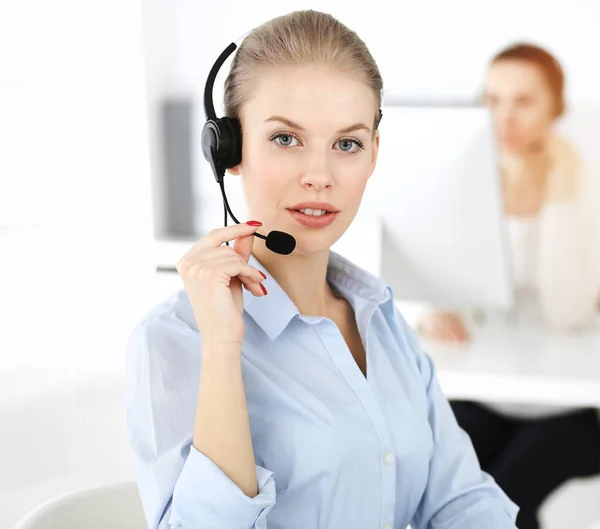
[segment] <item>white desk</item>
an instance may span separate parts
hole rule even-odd
[[[499,324],[485,326],[474,332],[471,343],[467,345],[442,346],[422,341],[423,348],[432,356],[436,366],[440,383],[448,398],[517,403],[568,406],[590,406],[600,408],[600,332],[595,330],[569,335],[538,328],[522,328]]]

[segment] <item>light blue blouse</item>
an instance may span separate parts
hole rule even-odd
[[[249,499],[213,462],[192,446],[192,440],[201,364],[201,341],[189,301],[184,290],[175,293],[143,317],[132,332],[127,355],[127,426],[141,498],[150,527],[204,529],[405,529],[409,523],[413,529],[515,529],[517,509],[489,476],[481,470],[468,436],[460,429],[436,379],[433,363],[421,349],[414,333],[397,310],[390,287],[332,251],[327,275],[329,283],[352,304],[367,356],[367,378],[360,371],[336,324],[326,318],[301,315],[284,291],[252,255],[250,264],[266,273],[267,296],[257,298],[244,290],[245,337],[242,352],[243,376],[249,411],[259,494]]]

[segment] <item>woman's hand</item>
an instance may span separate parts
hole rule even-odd
[[[463,343],[469,341],[470,338],[463,320],[460,315],[455,313],[438,311],[428,315],[419,323],[419,332],[424,339],[441,342]]]
[[[241,345],[244,333],[242,286],[256,296],[266,295],[266,290],[261,282],[266,278],[260,271],[248,264],[252,249],[254,234],[260,223],[254,225],[243,223],[213,230],[194,245],[178,262],[176,268],[181,277],[192,306],[203,344],[214,346],[233,344]],[[224,243],[235,239],[234,247],[225,246]]]

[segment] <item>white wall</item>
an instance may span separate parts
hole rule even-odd
[[[142,37],[141,1],[136,0],[30,0],[26,2],[2,2],[0,9],[0,234],[0,322],[0,370],[27,366],[63,369],[120,367],[123,339],[139,306],[137,298],[142,287],[142,279],[151,273],[152,219]]]
[[[174,71],[177,62],[175,50],[176,43],[175,32],[175,11],[170,3],[164,0],[143,0],[143,34],[146,81],[146,102],[148,111],[148,133],[152,141],[152,148],[150,152],[152,185],[152,203],[155,224],[154,228],[155,234],[160,238],[163,234],[163,229],[167,224],[164,205],[162,198],[164,194],[166,182],[162,177],[164,159],[161,138],[159,107],[162,99],[177,92]]]
[[[153,298],[149,281],[153,267],[151,199],[142,44],[141,0],[28,0],[21,2],[0,2],[0,528],[8,528],[28,510],[51,497],[82,487],[133,477],[125,436],[121,369],[125,340],[133,324]]]
[[[141,32],[139,6],[135,1],[59,0],[51,2],[37,0],[17,3],[3,2],[0,15],[0,139],[2,146],[0,161],[0,227],[40,227],[91,233],[135,233],[148,228],[150,211],[144,194],[150,192],[146,179],[148,170]]]
[[[600,105],[600,69],[595,67],[600,41],[597,23],[600,18],[600,3],[596,0],[556,0],[551,2],[540,0],[428,0],[391,2],[378,0],[368,2],[329,0],[314,2],[300,0],[291,4],[267,0],[248,2],[241,0],[202,2],[186,0],[169,0],[170,16],[163,20],[163,27],[172,24],[170,53],[172,58],[170,85],[163,93],[187,94],[198,102],[197,129],[199,135],[203,122],[201,98],[206,75],[215,58],[230,42],[238,39],[255,26],[272,17],[297,9],[312,8],[331,13],[357,32],[365,41],[379,64],[385,84],[385,102],[392,103],[400,99],[474,99],[477,95],[487,62],[496,51],[515,40],[531,40],[541,44],[557,55],[565,67],[568,84],[566,97],[574,105]],[[219,224],[222,218],[218,189],[203,159],[198,155],[198,198],[200,209],[197,223],[200,232]],[[237,210],[244,210],[239,190],[230,181],[231,199]],[[220,108],[223,74],[216,82],[215,107]],[[155,6],[168,0],[152,0]]]
[[[389,2],[385,0],[367,2],[330,0],[311,1],[301,0],[290,4],[269,0],[250,2],[235,0],[208,3],[185,0],[171,1],[175,11],[176,37],[175,87],[199,94],[205,79],[207,68],[225,46],[269,18],[297,9],[312,8],[331,13],[357,32],[365,41],[379,64],[389,97],[412,97],[469,98],[475,95],[487,61],[495,51],[516,39],[532,39],[549,48],[564,64],[569,83],[568,98],[580,102],[600,102],[600,71],[593,66],[600,43],[597,22],[600,18],[600,4],[595,0],[558,0],[551,2],[540,0],[492,0],[485,2],[478,0],[430,0]]]

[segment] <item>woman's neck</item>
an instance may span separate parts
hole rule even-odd
[[[544,204],[547,175],[550,167],[550,161],[545,148],[525,154],[502,153],[501,162],[503,189],[505,208],[508,215],[520,217],[528,217],[537,215],[540,211]]]
[[[327,269],[329,258],[329,251],[318,255],[306,256],[293,253],[289,255],[279,255],[267,249],[263,241],[255,240],[253,248],[253,254],[256,258],[268,271],[290,298],[301,314],[306,315],[330,317],[332,310],[337,304],[337,299],[327,281]]]

